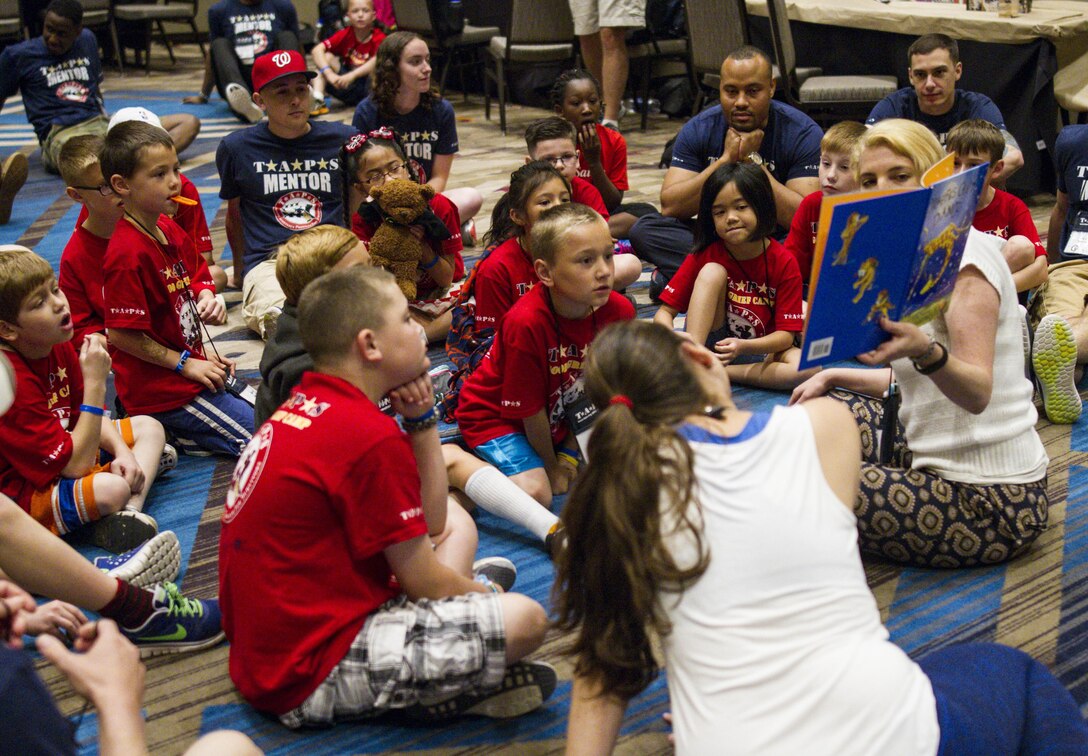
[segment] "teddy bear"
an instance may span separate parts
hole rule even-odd
[[[407,299],[414,300],[417,292],[417,269],[428,245],[427,239],[436,235],[429,230],[433,224],[421,222],[426,214],[430,213],[433,220],[439,220],[430,212],[429,201],[435,194],[434,187],[403,179],[395,179],[371,190],[370,215],[376,210],[380,213],[380,224],[370,240],[369,249],[372,264],[386,269],[393,273],[397,283]],[[420,238],[410,227],[423,224],[425,238]],[[449,239],[449,231],[438,221],[442,230]]]

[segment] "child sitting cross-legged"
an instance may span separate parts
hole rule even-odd
[[[243,696],[256,708],[274,714],[288,727],[321,726],[396,710],[429,722],[464,713],[496,717],[516,716],[538,707],[553,692],[557,677],[549,665],[518,661],[541,644],[547,624],[543,608],[528,597],[500,590],[501,580],[473,581],[472,550],[451,556],[448,548],[434,546],[428,532],[443,532],[450,508],[422,327],[411,318],[407,301],[387,271],[359,266],[329,272],[307,285],[298,303],[298,320],[302,343],[315,366],[259,430],[238,463],[224,510],[220,554],[220,593],[225,631],[231,643],[229,673]],[[376,408],[385,395],[405,428]]]
[[[98,546],[118,554],[140,545],[158,533],[156,521],[141,511],[150,488],[158,473],[165,445],[162,424],[147,416],[136,416],[110,423],[105,418],[106,381],[111,361],[102,335],[87,335],[78,354],[72,344],[73,322],[68,304],[48,262],[24,247],[7,247],[0,251],[0,348],[14,367],[17,388],[14,405],[0,425],[0,492],[8,496],[44,526],[59,536],[80,532]],[[110,461],[99,460],[100,451],[110,455]]]
[[[677,314],[687,311],[685,330],[698,343],[707,345],[726,366],[731,381],[767,388],[792,389],[815,371],[798,372],[800,350],[794,346],[794,335],[802,329],[801,277],[795,260],[770,234],[775,225],[775,201],[769,179],[760,167],[747,162],[721,166],[706,180],[701,194],[695,247],[661,295],[662,304],[653,320],[672,329]]]
[[[216,299],[207,263],[196,251],[191,239],[174,221],[164,215],[180,188],[179,164],[172,141],[162,129],[135,120],[119,124],[108,132],[100,158],[102,172],[124,204],[125,214],[117,224],[106,252],[104,267],[104,300],[110,344],[117,349],[114,366],[118,397],[127,412],[149,414],[157,418],[176,441],[179,450],[189,453],[214,452],[237,456],[251,437],[253,426],[253,406],[226,390],[227,377],[233,375],[234,364],[209,348],[201,334],[202,324],[223,324],[227,314],[221,301]]]
[[[581,379],[583,353],[598,331],[610,322],[634,318],[634,307],[613,289],[613,249],[608,227],[601,216],[584,205],[569,203],[550,208],[534,224],[530,235],[535,272],[541,282],[513,306],[500,323],[490,350],[461,388],[456,418],[465,440],[477,455],[494,465],[545,507],[550,507],[554,495],[565,493],[575,472],[580,450],[569,427],[569,408],[582,398]]]
[[[957,173],[988,162],[989,168],[972,225],[975,229],[1007,240],[1003,249],[1004,257],[1012,273],[1017,292],[1022,293],[1038,287],[1047,280],[1048,267],[1045,247],[1041,242],[1029,209],[1022,200],[993,186],[991,180],[1002,172],[1005,143],[1000,130],[989,122],[979,119],[970,119],[959,123],[948,132],[946,150],[954,154]]]

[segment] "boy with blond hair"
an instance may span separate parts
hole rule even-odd
[[[430,722],[464,713],[496,717],[513,717],[538,707],[555,689],[555,671],[546,664],[518,662],[541,644],[547,624],[543,608],[531,599],[470,578],[472,553],[465,554],[456,568],[440,558],[427,533],[444,530],[449,504],[422,326],[410,317],[408,303],[387,271],[359,266],[331,272],[308,284],[298,304],[301,339],[315,366],[258,432],[239,461],[225,507],[220,548],[220,592],[230,649],[230,675],[243,696],[256,708],[276,715],[287,727],[316,726],[398,710]],[[402,419],[403,431],[376,407],[385,395]]]
[[[297,304],[303,290],[308,283],[331,270],[369,264],[369,255],[365,243],[359,240],[351,230],[342,227],[326,224],[294,234],[280,248],[276,258],[276,278],[284,293],[285,301],[274,330],[265,347],[260,363],[261,384],[258,388],[255,409],[255,427],[263,424],[277,407],[286,400],[305,372],[313,369],[313,362],[303,346],[299,332]]]
[[[135,120],[117,125],[107,135],[100,158],[103,175],[124,204],[125,213],[114,229],[104,260],[104,300],[110,344],[117,349],[114,365],[118,397],[128,412],[154,415],[174,437],[179,450],[198,453],[216,452],[237,456],[252,436],[254,407],[225,388],[235,369],[232,361],[220,357],[213,347],[209,354],[201,333],[202,323],[222,324],[227,316],[221,301],[217,299],[205,260],[197,252],[190,237],[172,220],[164,215],[180,188],[179,164],[172,141],[163,130]]]
[[[553,496],[565,493],[574,475],[580,450],[569,428],[572,406],[582,398],[582,362],[585,350],[598,331],[611,322],[634,318],[633,304],[612,290],[614,271],[612,242],[605,219],[587,206],[571,202],[550,208],[533,224],[530,235],[534,269],[541,283],[520,299],[501,320],[491,349],[462,386],[456,417],[464,439],[477,455],[492,464],[545,507],[550,507]]]
[[[851,167],[854,146],[865,131],[865,125],[852,121],[843,121],[829,128],[821,140],[818,171],[820,190],[807,195],[802,201],[794,215],[784,246],[796,259],[801,274],[803,285],[807,291],[813,260],[822,198],[857,191],[858,186]]]
[[[117,554],[138,546],[158,534],[156,521],[141,511],[150,487],[157,476],[164,447],[163,427],[149,416],[129,417],[115,423],[104,422],[106,382],[111,362],[103,337],[94,333],[85,338],[78,354],[72,344],[73,324],[67,301],[47,261],[25,248],[9,247],[0,250],[0,348],[11,362],[16,376],[16,400],[0,428],[0,493],[8,496],[44,526],[60,536],[80,531],[96,545]],[[98,457],[103,450],[113,459],[103,464]]]
[[[983,119],[970,119],[959,123],[947,133],[946,151],[954,154],[957,173],[989,162],[986,179],[972,224],[975,229],[1007,240],[1003,252],[1013,276],[1017,292],[1023,292],[1036,288],[1047,280],[1046,247],[1041,243],[1036,226],[1025,203],[1013,195],[994,187],[991,182],[1004,171],[1005,138],[997,127]]]

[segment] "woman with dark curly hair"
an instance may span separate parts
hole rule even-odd
[[[635,320],[605,327],[592,343],[583,363],[586,392],[599,412],[585,451],[587,460],[561,515],[569,539],[556,558],[555,610],[574,665],[566,754],[607,754],[613,749],[628,701],[650,684],[664,660],[678,754],[889,754],[920,756],[963,754],[1083,754],[1088,752],[1088,729],[1073,698],[1047,668],[1018,649],[987,643],[954,644],[913,660],[890,640],[861,566],[853,508],[859,479],[860,439],[851,414],[841,403],[823,397],[767,413],[750,413],[734,405],[725,368],[712,352],[658,324]]]
[[[443,194],[457,206],[462,223],[466,223],[480,210],[482,195],[473,188],[446,189],[454,154],[458,151],[458,141],[453,108],[449,101],[440,97],[431,80],[432,71],[428,46],[420,36],[411,32],[397,32],[387,36],[378,48],[371,86],[371,93],[357,106],[352,123],[361,133],[368,133],[384,126],[395,130],[403,141],[408,158],[416,161],[425,171],[427,183]]]

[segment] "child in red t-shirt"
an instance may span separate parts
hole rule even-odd
[[[439,192],[428,202],[432,212],[431,223],[437,222],[445,228],[448,238],[441,240],[428,235],[426,223],[422,218],[417,228],[421,238],[427,237],[430,254],[421,259],[416,271],[417,297],[409,303],[414,317],[423,325],[428,341],[444,340],[450,328],[451,309],[459,291],[458,283],[464,279],[464,264],[462,256],[461,222],[456,205]],[[369,199],[370,191],[393,179],[420,180],[419,168],[408,159],[400,139],[393,130],[383,127],[374,131],[352,137],[341,150],[340,169],[342,173],[345,219],[350,214],[352,189],[365,200],[350,217],[351,228],[361,240],[368,243],[381,222],[380,213]]]
[[[494,465],[544,506],[550,507],[553,496],[565,493],[575,472],[579,445],[567,427],[572,418],[569,408],[583,399],[581,376],[585,350],[597,332],[611,322],[634,318],[634,306],[612,290],[613,254],[610,234],[601,216],[584,205],[569,203],[548,209],[532,227],[531,238],[535,270],[541,283],[516,303],[502,320],[489,352],[462,387],[456,417],[464,439],[477,455]]]
[[[1036,288],[1046,281],[1048,269],[1045,246],[1041,243],[1036,226],[1026,205],[1018,198],[993,186],[990,181],[1002,171],[1005,143],[1000,131],[990,123],[979,119],[969,119],[958,124],[948,132],[946,150],[955,154],[955,165],[957,172],[986,163],[990,165],[972,224],[975,229],[1007,240],[1003,252],[1014,278],[1017,292],[1024,292]]]
[[[100,158],[103,174],[124,203],[125,215],[117,224],[108,246],[104,263],[105,322],[111,345],[116,348],[114,368],[118,398],[130,414],[151,414],[173,435],[180,450],[195,453],[217,452],[237,456],[250,438],[253,430],[253,406],[225,388],[235,368],[232,361],[206,351],[201,324],[223,324],[227,316],[221,300],[217,299],[205,260],[198,254],[189,236],[164,213],[181,187],[176,152],[168,134],[161,129],[135,120],[117,125],[108,132]]]
[[[852,121],[843,121],[828,129],[821,141],[821,151],[818,171],[821,190],[804,197],[793,217],[789,232],[784,245],[797,261],[805,291],[810,281],[822,198],[857,191],[858,185],[851,167],[852,154],[854,146],[866,128],[863,124]]]
[[[163,427],[154,419],[143,416],[126,418],[115,423],[103,422],[107,375],[112,364],[101,334],[86,335],[78,355],[71,342],[74,326],[67,302],[48,263],[25,247],[0,251],[0,344],[14,368],[17,385],[14,404],[0,425],[0,491],[58,536],[86,529],[95,544],[118,554],[138,546],[158,533],[155,520],[140,511],[158,472],[164,449]],[[99,450],[111,455],[113,461],[100,463]]]
[[[454,504],[449,499],[422,326],[410,317],[408,303],[387,271],[359,266],[325,273],[307,286],[298,304],[300,338],[315,366],[261,428],[237,465],[224,509],[219,559],[223,625],[231,644],[228,669],[240,693],[256,708],[274,714],[288,727],[321,726],[395,710],[430,721],[468,713],[510,718],[538,707],[555,689],[555,671],[546,664],[518,662],[541,644],[547,624],[543,607],[526,596],[502,592],[497,584],[472,579],[483,565],[472,563],[474,548],[451,555],[448,543],[435,547],[426,533],[442,530]],[[376,406],[387,395],[403,427]]]
[[[553,116],[535,121],[526,128],[525,137],[528,154],[526,161],[539,160],[552,164],[571,184],[571,201],[589,206],[609,221],[609,216],[600,193],[594,185],[578,176],[577,164],[576,137],[574,127],[565,119]],[[633,253],[625,252],[614,256],[615,273],[613,286],[620,292],[638,279],[642,271],[642,262]]]
[[[320,74],[311,82],[316,104],[310,115],[321,115],[329,111],[325,98],[326,86],[331,95],[348,105],[355,106],[369,94],[368,78],[374,70],[377,50],[385,36],[383,30],[374,27],[376,15],[373,0],[348,0],[346,14],[350,24],[314,47],[310,55]]]
[[[794,258],[770,235],[776,224],[774,195],[765,171],[751,163],[735,163],[719,167],[706,181],[701,192],[695,248],[663,291],[655,321],[672,328],[679,312],[687,312],[685,329],[697,343],[705,343],[726,366],[731,381],[765,388],[792,389],[815,371],[798,372],[800,350],[794,346],[794,337],[802,328],[801,278]]]
[[[589,72],[582,69],[570,69],[559,75],[551,91],[551,101],[555,114],[569,122],[575,128],[579,156],[577,176],[590,181],[599,190],[608,209],[615,211],[629,187],[627,172],[627,148],[625,139],[619,132],[600,124],[602,101],[599,84]]]

